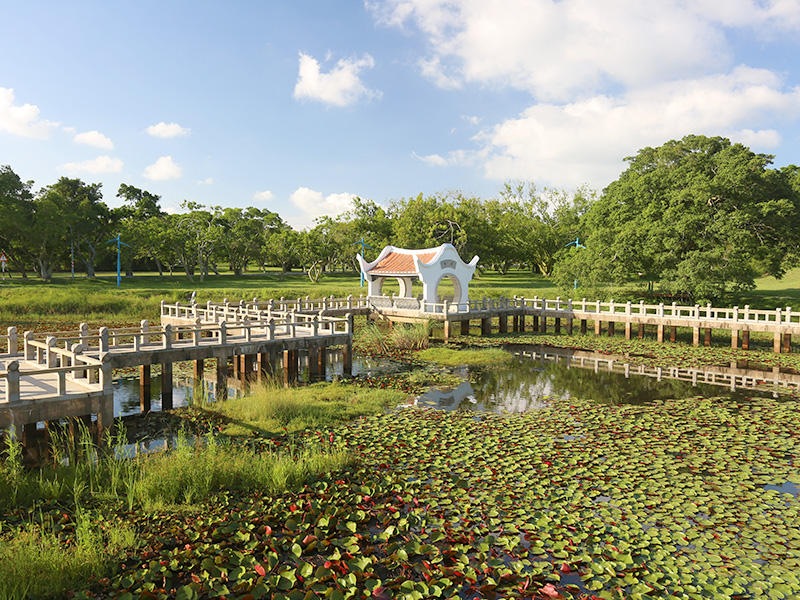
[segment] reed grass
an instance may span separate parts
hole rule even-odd
[[[297,388],[283,388],[274,381],[255,388],[250,395],[211,405],[206,409],[224,416],[227,423],[222,432],[228,435],[272,435],[331,426],[363,416],[379,414],[403,401],[406,395],[400,392],[360,388],[336,383],[319,383]]]
[[[389,339],[391,344],[398,349],[403,350],[421,350],[429,347],[430,343],[430,323],[426,321],[409,324],[396,325],[389,334]]]
[[[413,356],[417,359],[446,366],[453,366],[453,367],[466,365],[475,366],[498,364],[507,362],[513,359],[512,355],[504,350],[497,348],[456,350],[449,348],[440,348],[432,348],[418,352]]]

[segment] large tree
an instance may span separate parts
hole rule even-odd
[[[769,273],[779,278],[797,257],[800,244],[800,203],[795,168],[771,169],[772,156],[754,153],[746,147],[723,138],[691,135],[655,148],[644,148],[628,160],[629,168],[605,189],[602,197],[587,213],[585,223],[588,233],[584,249],[564,252],[555,276],[564,287],[576,279],[586,282],[619,282],[640,277],[659,283],[662,290],[671,293],[687,293],[699,300],[719,298],[727,292],[754,288],[754,277]]]
[[[14,269],[18,270],[23,277],[27,277],[26,264],[35,260],[35,254],[32,250],[33,238],[32,223],[34,210],[33,195],[31,191],[32,181],[24,182],[8,165],[0,166],[0,251],[5,252],[8,259]]]

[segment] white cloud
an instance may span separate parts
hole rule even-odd
[[[762,150],[773,147],[780,142],[780,135],[768,125],[775,120],[800,118],[800,88],[784,90],[779,79],[767,71],[740,67],[728,75],[717,75],[695,80],[668,82],[645,89],[631,91],[618,98],[600,95],[567,104],[540,104],[532,106],[516,118],[508,119],[490,129],[485,130],[476,138],[491,155],[485,162],[486,176],[499,179],[519,178],[548,181],[571,186],[587,183],[595,187],[603,187],[615,179],[625,166],[621,160],[646,146],[658,146],[670,139],[678,139],[688,134],[721,135]],[[753,130],[753,124],[762,125],[763,129]]]
[[[0,132],[6,132],[25,137],[47,139],[51,131],[57,124],[49,121],[40,119],[40,111],[37,106],[29,104],[16,105],[14,89],[0,87]]]
[[[367,53],[360,59],[342,59],[337,62],[336,66],[326,73],[321,72],[320,62],[310,56],[300,52],[298,80],[294,90],[294,98],[317,100],[324,103],[342,107],[361,101],[367,101],[373,98],[380,98],[381,92],[367,88],[359,77],[362,69],[374,67],[374,59]]]
[[[303,187],[299,187],[289,198],[292,204],[302,212],[303,216],[301,220],[296,220],[303,226],[307,226],[311,224],[315,218],[323,216],[329,216],[334,217],[352,208],[352,200],[357,196],[349,193],[338,193],[325,196],[320,192]]]
[[[609,85],[641,86],[665,79],[696,77],[730,65],[731,53],[721,27],[722,10],[693,11],[693,2],[624,0],[562,0],[558,3],[551,0],[388,0],[369,4],[380,21],[394,26],[415,25],[429,40],[430,55],[420,60],[421,72],[443,87],[455,87],[465,82],[510,86],[528,91],[541,101],[568,101],[577,94],[590,95]],[[754,11],[763,17],[755,8],[738,18],[744,19]],[[751,5],[743,0],[734,0],[734,4]],[[718,5],[728,10],[728,2]]]
[[[208,178],[204,179],[197,182],[198,185],[212,185],[213,183],[213,178]]]
[[[260,202],[267,202],[271,201],[274,197],[274,193],[268,190],[264,191],[259,191],[254,194],[253,199]]]
[[[176,123],[170,123],[168,124],[163,121],[157,124],[147,127],[146,132],[153,137],[166,138],[182,137],[190,135],[191,128],[185,128]]]
[[[152,180],[164,180],[179,179],[182,175],[182,168],[177,165],[173,160],[171,156],[165,156],[159,158],[155,163],[145,168],[143,175],[146,178]]]
[[[120,159],[107,156],[101,156],[94,159],[78,162],[67,163],[61,166],[60,169],[69,173],[75,174],[84,173],[96,174],[105,173],[117,173],[122,171],[123,163]]]
[[[109,138],[97,131],[93,130],[75,135],[74,140],[77,143],[91,146],[102,149],[110,150],[114,148],[114,144]]]

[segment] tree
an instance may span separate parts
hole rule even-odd
[[[670,293],[687,293],[698,299],[716,299],[731,291],[753,289],[755,277],[768,273],[780,278],[797,255],[800,244],[800,196],[797,183],[797,168],[768,169],[774,157],[754,152],[725,138],[690,135],[657,148],[645,148],[627,159],[629,168],[605,189],[602,197],[587,213],[584,224],[587,228],[586,251],[566,253],[556,275],[562,286],[581,275],[596,281],[621,282],[639,277],[658,282],[663,290]]]
[[[27,278],[26,259],[32,262],[35,258],[35,254],[31,252],[34,237],[31,228],[34,210],[33,195],[31,191],[33,181],[23,182],[10,166],[0,166],[0,251],[4,251],[13,269],[18,270],[23,278]]]
[[[267,261],[281,267],[281,280],[283,280],[286,272],[292,264],[299,260],[300,252],[300,235],[291,229],[287,229],[270,235],[265,241],[264,245]]]
[[[131,247],[131,252],[127,253],[126,272],[129,277],[133,274],[133,259],[149,258],[153,261],[160,276],[163,276],[163,263],[168,260],[168,245],[165,234],[168,224],[165,213],[161,210],[160,203],[161,197],[144,190],[122,183],[118,189],[117,196],[125,201],[125,205],[115,211],[121,234]]]

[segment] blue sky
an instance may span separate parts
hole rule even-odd
[[[149,1],[47,1],[5,2],[0,50],[0,164],[8,164],[37,190],[65,175],[103,184],[104,201],[116,207],[119,184],[131,184],[162,196],[162,207],[179,212],[183,199],[211,206],[255,206],[275,211],[296,228],[311,226],[315,217],[345,211],[354,195],[386,204],[392,199],[452,190],[489,198],[509,179],[533,181],[540,187],[603,189],[625,169],[624,157],[690,133],[725,136],[775,157],[775,166],[800,163],[800,0],[439,0]]]

